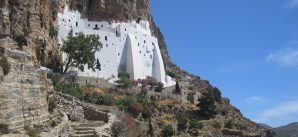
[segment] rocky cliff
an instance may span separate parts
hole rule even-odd
[[[197,109],[198,98],[202,97],[202,93],[213,92],[215,88],[208,82],[181,69],[172,62],[167,51],[167,46],[160,30],[154,22],[153,18],[151,17],[149,0],[33,0],[0,0],[0,66],[0,123],[6,123],[10,130],[16,130],[24,128],[25,125],[36,126],[51,123],[56,120],[50,119],[55,115],[71,114],[75,107],[68,111],[65,110],[70,104],[73,108],[71,101],[67,101],[58,109],[56,113],[49,113],[48,109],[47,96],[54,89],[42,70],[38,70],[40,66],[45,66],[53,69],[58,72],[61,67],[61,55],[56,37],[57,23],[57,13],[67,6],[74,10],[80,11],[83,16],[93,21],[125,22],[125,21],[145,19],[149,21],[152,32],[159,40],[159,44],[165,64],[166,71],[173,76],[179,81],[181,89],[181,93],[177,94],[173,94],[174,87],[164,89],[163,93],[148,92],[148,100],[154,102],[153,114],[148,124],[139,124],[143,122],[132,122],[130,116],[123,119],[129,119],[131,124],[137,129],[151,130],[151,134],[161,134],[161,128],[165,125],[172,125],[177,131],[177,117],[181,112],[185,113],[192,118],[199,119],[205,125],[203,129],[195,132],[186,130],[181,132],[180,136],[194,136],[198,135],[207,136],[266,136],[266,129],[245,118],[238,109],[229,104],[229,100],[218,95],[212,95],[217,97],[216,105],[218,114],[214,117],[210,118],[202,117],[196,113]],[[225,128],[225,124],[231,120],[233,120],[233,128]],[[134,91],[139,92],[145,90],[137,88]],[[66,118],[60,117],[60,119],[64,120],[68,123]],[[64,128],[61,128],[54,131],[57,132]],[[82,129],[79,124],[77,129]],[[59,97],[60,101],[64,99]],[[142,135],[148,135],[147,133]]]

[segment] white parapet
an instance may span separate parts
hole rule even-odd
[[[81,72],[74,68],[71,69],[77,71],[79,76],[98,77],[108,79],[114,79],[118,74],[118,72],[128,72],[133,80],[144,79],[149,76],[154,78],[166,86],[171,86],[175,84],[171,77],[166,75],[164,65],[159,47],[157,37],[152,36],[148,21],[141,20],[138,24],[136,21],[116,23],[109,23],[104,21],[100,22],[89,21],[86,19],[81,18],[81,14],[77,11],[71,11],[66,7],[63,12],[58,14],[58,24],[59,22],[58,39],[61,46],[71,30],[72,30],[72,35],[76,36],[80,32],[86,35],[94,34],[100,37],[100,41],[103,45],[102,50],[96,53],[96,57],[99,61],[101,65],[101,70],[92,71],[85,67],[85,71]]]

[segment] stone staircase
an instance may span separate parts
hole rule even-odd
[[[98,127],[103,126],[105,123],[102,121],[87,121],[85,122],[79,123],[75,123],[71,126],[73,127],[71,131],[70,132],[70,137],[96,137],[95,132],[95,128]]]

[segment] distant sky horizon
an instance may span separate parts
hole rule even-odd
[[[168,46],[169,53],[173,62],[182,68],[204,79],[209,80],[212,85],[217,87],[222,90],[223,96],[231,99],[231,104],[240,109],[244,116],[256,122],[267,124],[273,127],[277,127],[298,121],[298,0],[249,0],[244,1],[234,0],[187,0],[183,1],[163,0],[151,0],[151,12],[156,23],[160,27]]]

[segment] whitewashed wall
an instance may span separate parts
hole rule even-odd
[[[115,79],[119,71],[125,71],[129,73],[134,80],[141,79],[145,79],[148,75],[156,79],[161,82],[166,86],[170,86],[176,83],[168,76],[166,76],[165,72],[164,65],[159,47],[157,38],[151,35],[151,30],[150,30],[148,21],[141,21],[137,24],[135,21],[129,22],[114,23],[110,24],[104,21],[100,22],[89,21],[86,19],[81,19],[80,13],[76,11],[71,11],[67,8],[65,8],[64,12],[58,14],[59,29],[58,34],[58,39],[61,46],[71,30],[73,30],[74,36],[81,32],[87,35],[94,34],[100,36],[100,41],[103,45],[102,50],[96,53],[96,58],[98,58],[101,64],[101,71],[96,70],[95,72],[86,68],[84,72],[77,73],[81,76],[94,77],[98,77],[108,79]],[[73,70],[77,70],[76,68],[72,68]]]

